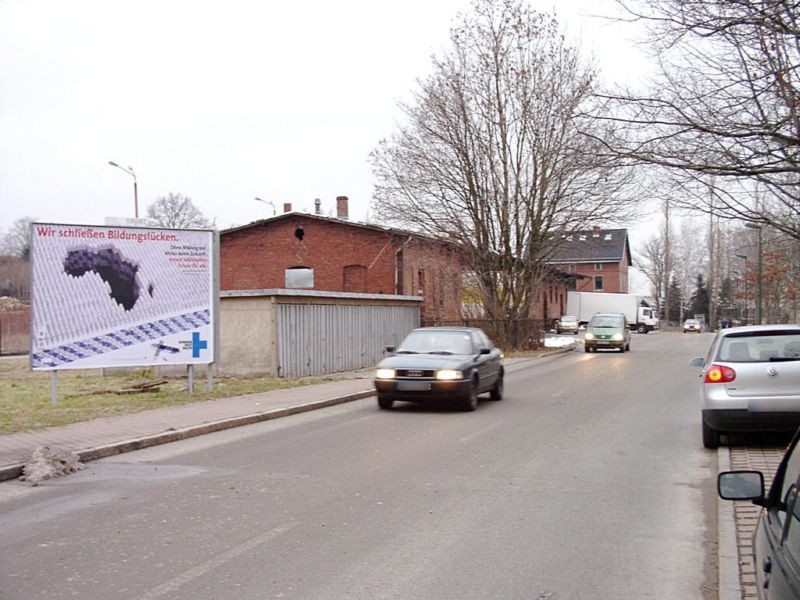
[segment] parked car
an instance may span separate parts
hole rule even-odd
[[[765,495],[764,474],[758,471],[730,471],[720,473],[718,477],[718,495],[727,500],[750,500],[762,508],[752,539],[752,547],[755,569],[756,587],[760,600],[795,600],[800,597],[800,495],[800,432],[798,432],[789,446],[777,470],[768,494]]]
[[[700,388],[702,435],[705,448],[719,447],[721,435],[732,432],[794,431],[800,424],[800,325],[754,325],[724,329],[717,333],[705,358],[695,358],[690,364],[703,368]]]
[[[379,362],[374,381],[379,408],[390,409],[395,401],[426,402],[441,400],[450,401],[469,411],[476,410],[479,394],[489,392],[491,400],[501,400],[503,396],[504,370],[502,363],[502,353],[489,339],[483,331],[477,328],[426,327],[413,330],[398,347],[389,346],[385,349],[393,354]]]
[[[702,326],[699,320],[695,319],[686,319],[683,324],[683,333],[687,333],[691,332],[700,333],[702,332]]]
[[[566,332],[577,334],[579,328],[579,324],[578,320],[576,316],[563,316],[557,321],[556,328],[556,332],[559,334]]]
[[[609,313],[610,314],[595,314],[588,323],[584,337],[585,352],[595,351],[599,349],[618,349],[623,353],[630,350],[631,332],[625,315]]]

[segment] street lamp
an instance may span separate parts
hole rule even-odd
[[[748,286],[747,282],[748,266],[747,262],[748,260],[748,256],[741,254],[735,254],[736,257],[744,260],[744,285],[745,307],[745,324],[749,324],[749,309]]]
[[[135,216],[138,220],[138,192],[136,174],[131,166],[125,168],[113,161],[108,161],[108,164],[118,168],[132,176],[134,181],[134,196]]]
[[[763,293],[762,270],[763,266],[762,247],[762,227],[754,223],[745,223],[745,227],[757,230],[758,232],[758,286],[757,309],[757,315],[756,317],[758,325],[762,323],[762,297]]]
[[[271,206],[273,211],[273,216],[277,215],[276,214],[276,210],[275,206],[273,202],[268,200],[264,200],[258,197],[255,197],[254,200],[267,204]]]

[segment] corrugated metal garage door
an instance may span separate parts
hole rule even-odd
[[[311,304],[277,304],[277,347],[278,375],[282,377],[309,376],[372,367],[383,357],[385,346],[399,344],[409,331],[420,325],[419,307],[327,305]]]

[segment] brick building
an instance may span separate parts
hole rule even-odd
[[[481,310],[468,305],[476,299],[464,281],[470,281],[457,246],[445,241],[402,230],[348,221],[347,197],[337,197],[337,217],[293,212],[290,204],[284,204],[284,214],[222,231],[220,235],[221,290],[303,289],[334,292],[422,296],[421,316],[422,320],[458,320],[465,316],[463,308],[473,317],[480,318]],[[575,288],[581,277],[554,265],[539,288],[529,317],[548,322],[561,316],[565,310],[567,290]]]
[[[626,229],[602,229],[596,226],[590,230],[580,231],[565,235],[563,242],[548,263],[555,268],[580,276],[574,279],[575,291],[617,293],[629,293],[629,269],[633,263]]]
[[[423,318],[454,319],[460,317],[463,269],[457,248],[447,242],[408,232],[374,225],[347,221],[347,197],[338,197],[336,218],[313,214],[291,212],[291,205],[284,205],[284,214],[222,231],[220,235],[220,266],[221,290],[294,289],[356,293],[420,296],[424,299],[421,310]]]

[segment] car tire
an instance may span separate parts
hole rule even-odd
[[[394,401],[391,397],[383,395],[378,395],[377,400],[378,405],[380,409],[385,410],[389,410],[393,408]]]
[[[585,352],[587,353],[591,352],[591,347],[589,345],[585,345]]]
[[[503,399],[504,383],[504,374],[505,373],[501,372],[498,377],[493,387],[490,391],[490,399],[494,401],[499,401]]]
[[[702,430],[703,446],[708,449],[715,449],[719,447],[720,443],[720,432],[717,431],[708,426],[704,420],[702,423]]]
[[[473,380],[470,390],[468,394],[464,399],[462,403],[462,410],[469,412],[477,410],[478,400],[478,384],[477,380]]]
[[[646,325],[642,324],[641,323],[638,327],[638,333],[643,334],[647,333],[647,330]]]

